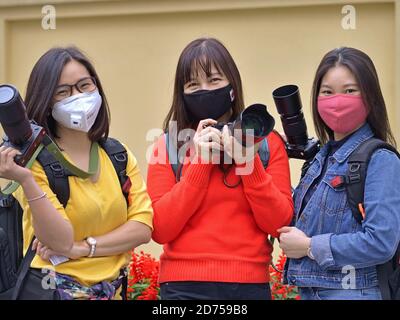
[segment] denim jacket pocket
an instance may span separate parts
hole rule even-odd
[[[348,223],[346,217],[344,217],[344,213],[348,207],[347,200],[346,191],[344,186],[334,188],[331,183],[331,180],[336,176],[332,175],[326,175],[321,182],[323,184],[321,190],[321,199],[319,208],[320,212],[320,216],[318,230],[318,234],[331,233],[339,233],[342,228],[342,223]]]
[[[333,216],[343,212],[347,204],[346,190],[344,185],[337,187],[333,187],[331,181],[337,176],[329,174],[325,176],[322,180],[323,185],[322,192],[322,199],[320,204],[320,208],[329,216]]]

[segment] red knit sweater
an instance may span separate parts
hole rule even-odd
[[[170,163],[155,163],[154,158],[166,153],[166,145],[163,137],[156,142],[153,152],[153,158],[148,170],[148,191],[152,200],[154,211],[154,226],[153,239],[164,246],[164,251],[160,259],[160,282],[177,281],[202,281],[252,283],[264,283],[269,281],[268,265],[271,259],[272,246],[267,239],[268,234],[278,237],[277,229],[290,223],[293,212],[288,159],[283,143],[275,132],[267,136],[270,152],[269,165],[265,171],[257,153],[254,162],[254,170],[250,175],[236,176],[235,170],[231,170],[228,176],[228,181],[233,184],[241,177],[242,182],[237,188],[227,188],[223,182],[223,174],[218,165],[208,164],[187,164],[183,167],[181,180],[177,184]]]

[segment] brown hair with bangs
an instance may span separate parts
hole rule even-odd
[[[110,119],[110,114],[108,104],[99,78],[92,64],[86,56],[76,47],[65,47],[67,48],[57,47],[49,50],[39,58],[32,71],[28,82],[25,102],[29,119],[35,120],[37,124],[45,128],[46,132],[53,138],[58,138],[56,132],[57,124],[51,113],[52,108],[54,104],[54,94],[64,67],[70,61],[74,60],[85,66],[91,76],[95,78],[97,88],[102,99],[102,104],[98,115],[93,125],[88,134],[90,141],[98,141],[103,138],[108,138]]]
[[[232,119],[237,117],[244,108],[243,93],[241,79],[238,69],[232,57],[224,45],[216,39],[212,38],[199,38],[189,43],[182,52],[179,58],[176,70],[172,105],[164,121],[163,126],[164,132],[168,131],[170,121],[177,121],[177,131],[190,128],[195,129],[199,123],[191,121],[184,105],[183,94],[185,83],[189,82],[196,74],[202,70],[207,76],[211,76],[211,70],[213,65],[221,73],[225,76],[231,85],[234,91],[235,98],[232,109]]]

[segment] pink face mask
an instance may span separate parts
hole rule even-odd
[[[335,132],[343,134],[348,133],[353,131],[363,124],[366,121],[368,114],[366,107],[363,102],[361,95],[340,94],[325,96],[318,96],[318,111],[321,117],[328,127]]]

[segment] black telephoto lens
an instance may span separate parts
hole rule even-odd
[[[30,123],[27,117],[25,106],[19,94],[18,90],[14,87],[10,85],[0,85],[0,122],[10,142],[15,145],[21,145],[28,141],[32,135],[32,131]]]
[[[302,110],[302,105],[298,87],[295,85],[285,85],[274,90],[272,94],[277,108],[277,110],[280,115],[283,127],[287,140],[290,145],[307,145],[308,139],[307,127]]]

